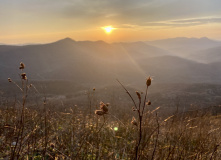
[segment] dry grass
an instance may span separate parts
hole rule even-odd
[[[54,107],[47,103],[47,98],[42,102],[42,106],[37,109],[29,107],[26,102],[29,86],[26,75],[21,77],[21,92],[23,96],[20,107],[14,107],[20,104],[1,106],[0,113],[0,158],[5,159],[87,159],[91,160],[98,159],[164,159],[193,159],[200,160],[215,159],[219,160],[221,157],[220,142],[221,132],[220,128],[221,116],[212,116],[210,111],[198,110],[192,112],[182,113],[175,113],[168,117],[157,116],[160,111],[160,107],[152,110],[148,108],[149,103],[145,94],[137,94],[138,104],[133,110],[139,115],[129,115],[129,118],[116,117],[115,110],[111,110],[111,103],[109,106],[105,103],[97,104],[92,95],[96,91],[93,89],[88,97],[90,103],[84,109],[77,106],[72,106],[68,109],[64,111],[57,111]],[[131,120],[133,116],[138,120],[136,126]],[[102,114],[94,114],[94,110],[100,110]],[[119,109],[118,113],[126,114],[123,110]],[[144,106],[140,105],[142,98]],[[10,78],[9,81],[13,82]]]
[[[44,112],[40,110],[25,109],[25,124],[21,151],[19,153],[20,159],[30,158],[41,159],[45,156],[48,159],[55,159],[55,157],[62,159],[134,159],[137,133],[137,127],[131,124],[130,120],[122,122],[110,115],[101,116],[86,114],[82,112],[79,108],[75,107],[66,112],[47,111],[47,122],[45,127],[45,119]],[[221,117],[214,117],[209,114],[199,112],[194,115],[183,115],[178,114],[166,120],[156,116],[156,112],[146,111],[146,118],[143,122],[143,135],[141,143],[140,155],[140,159],[220,159],[221,155],[219,146],[221,133],[220,130]],[[0,114],[0,157],[5,158],[9,158],[12,154],[18,134],[18,123],[20,119],[20,114],[18,110],[11,107],[5,109],[1,109]],[[45,154],[45,142],[47,145]]]

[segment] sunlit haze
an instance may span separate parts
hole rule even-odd
[[[0,43],[12,44],[29,43],[45,43],[55,41],[65,37],[69,37],[77,41],[88,40],[94,41],[101,40],[108,42],[153,40],[177,37],[194,37],[198,38],[203,37],[220,40],[221,38],[221,0],[162,0],[101,0],[18,0],[1,0],[0,11],[0,17],[1,21],[0,30]],[[109,28],[101,28],[105,26],[109,26]]]

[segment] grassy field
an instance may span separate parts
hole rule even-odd
[[[93,160],[96,159],[123,159],[127,160],[140,159],[140,160],[147,159],[153,160],[154,159],[198,159],[202,160],[213,159],[219,160],[221,156],[220,143],[221,129],[220,131],[221,116],[211,108],[195,109],[190,111],[180,112],[178,108],[173,111],[170,115],[164,113],[166,110],[159,107],[153,107],[149,98],[148,91],[152,81],[150,77],[146,81],[146,88],[145,92],[135,92],[131,94],[124,85],[119,82],[122,87],[126,92],[124,96],[129,97],[131,102],[129,108],[119,107],[123,105],[123,102],[117,102],[113,105],[106,102],[102,102],[97,100],[95,88],[90,90],[85,94],[87,98],[82,99],[88,103],[84,107],[72,104],[72,105],[57,107],[57,105],[48,101],[47,96],[39,99],[40,103],[34,107],[27,102],[32,90],[38,91],[36,87],[28,82],[27,75],[23,73],[23,69],[21,64],[21,85],[8,78],[9,83],[20,90],[20,95],[19,100],[16,99],[7,103],[2,103],[0,110],[0,159],[77,159]]]
[[[44,159],[70,159],[135,159],[135,150],[139,136],[139,130],[138,126],[131,123],[133,117],[119,110],[123,116],[117,117],[109,110],[110,113],[100,116],[89,112],[78,107],[74,106],[67,110],[62,112],[48,109],[47,103],[45,106],[36,110],[25,108],[24,115],[21,123],[21,115],[22,113],[20,108],[9,107],[0,110],[0,157],[4,159],[10,159],[13,155],[15,159]],[[220,159],[221,155],[219,146],[221,133],[220,130],[221,116],[212,116],[209,111],[196,111],[183,114],[178,113],[166,118],[158,117],[157,110],[147,110],[145,112],[142,127],[142,139],[138,152],[139,159]],[[134,115],[135,119],[139,118]],[[91,108],[94,110],[97,108]]]

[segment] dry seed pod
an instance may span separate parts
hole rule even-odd
[[[104,112],[101,110],[95,110],[95,114],[100,115],[98,116],[104,115]]]
[[[24,63],[22,62],[21,61],[19,69],[24,69],[25,67]]]
[[[151,105],[151,101],[149,101],[145,104],[150,105]]]
[[[21,76],[22,79],[27,80],[27,78],[26,73],[22,73]]]
[[[105,113],[109,112],[108,111],[108,108],[106,104],[104,104],[101,100],[100,105],[100,109]]]
[[[146,82],[146,85],[148,86],[152,85],[151,84],[152,79],[149,77]]]
[[[136,111],[135,107],[132,107],[132,111]]]
[[[138,124],[135,118],[133,116],[131,123],[136,126],[138,126]]]
[[[8,82],[12,82],[13,81],[9,78],[8,77]]]
[[[137,97],[138,95],[139,100],[141,100],[141,96],[139,92],[137,91],[136,90]]]

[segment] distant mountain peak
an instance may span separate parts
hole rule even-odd
[[[65,38],[60,40],[61,41],[67,41],[76,42],[74,40],[68,37]]]
[[[97,40],[99,41],[95,41],[95,43],[104,44],[109,44],[107,43],[106,42],[102,40]]]
[[[68,37],[65,38],[60,40],[59,40],[53,43],[72,43],[76,41]]]
[[[205,40],[209,40],[209,38],[207,37],[202,37],[199,39]]]

